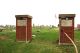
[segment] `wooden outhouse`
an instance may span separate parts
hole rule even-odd
[[[74,17],[75,17],[75,14],[59,14],[59,31],[60,31],[60,36],[59,36],[59,44],[68,45],[68,44],[72,44],[71,41],[69,39],[66,35],[67,34],[74,41]],[[65,34],[65,33],[67,33]]]
[[[15,15],[16,19],[16,41],[21,41],[30,42],[32,39],[32,16],[28,15]]]

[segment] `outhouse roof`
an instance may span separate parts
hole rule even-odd
[[[63,18],[70,17],[75,17],[75,14],[59,14],[59,18]]]
[[[33,17],[29,15],[15,15],[16,18],[19,17],[31,18]]]

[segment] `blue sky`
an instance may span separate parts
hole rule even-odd
[[[80,9],[79,4],[80,6],[80,1],[78,0],[0,0],[0,25],[7,25],[5,24],[15,25],[16,21],[15,22],[16,18],[15,20],[15,15],[20,14],[24,15],[22,14],[28,14],[32,16],[33,16],[32,23],[34,23],[36,25],[53,25],[57,26],[58,22],[58,14],[62,13],[60,14],[65,13],[65,14],[67,13],[71,14],[69,13],[76,14],[75,21],[75,26],[78,24],[80,24]]]

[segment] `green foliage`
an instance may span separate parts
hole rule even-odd
[[[20,42],[16,42],[16,33],[14,32],[5,32],[7,31],[3,32],[0,32],[0,37],[6,38],[4,39],[0,39],[0,53],[75,53],[74,47],[72,46],[65,46],[61,45],[63,46],[59,45],[58,46],[58,42],[55,42],[59,39],[58,36],[59,38],[59,33],[58,28],[51,28],[53,29],[47,28],[38,28],[40,29],[33,28],[32,32],[34,32],[31,34],[36,35],[36,36],[37,37],[33,38],[31,43]],[[79,53],[80,51],[80,38],[79,34],[80,36],[80,31],[75,31],[75,41],[79,41],[77,42],[76,43],[78,47]],[[40,32],[37,32],[37,30],[40,30]]]
[[[75,38],[78,38],[76,39],[80,40],[80,31],[78,30],[76,30],[75,33]]]

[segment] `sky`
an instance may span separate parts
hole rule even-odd
[[[78,0],[0,0],[0,25],[16,25],[16,20],[15,15],[31,15],[33,17],[32,20],[32,24],[39,25],[52,25],[57,26],[59,21],[58,16],[60,14],[76,14],[75,21],[75,26],[77,26],[77,24],[80,24],[80,9],[79,4],[80,6],[80,1]]]

